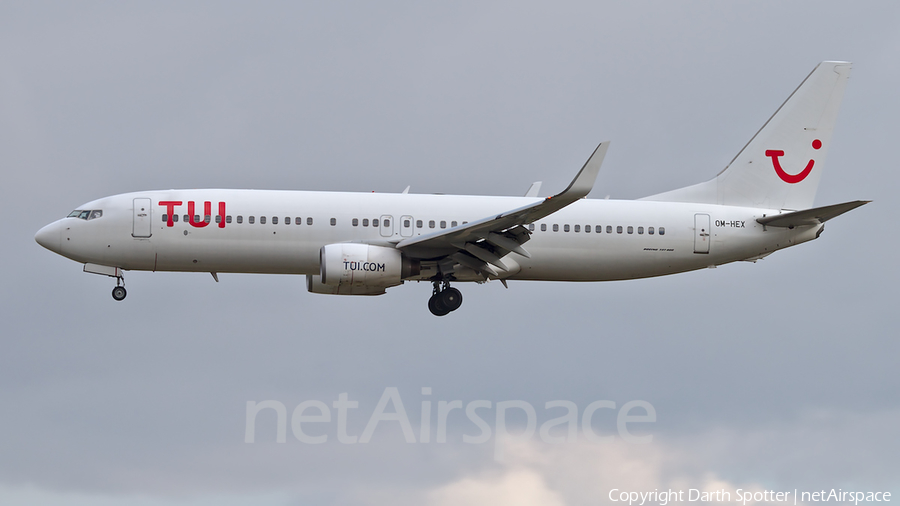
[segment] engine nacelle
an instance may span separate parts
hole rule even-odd
[[[351,285],[350,284],[342,285],[326,285],[322,283],[320,275],[306,275],[308,291],[312,293],[323,294],[350,295],[381,295],[385,293],[386,287],[375,287]]]
[[[404,257],[400,251],[394,248],[356,243],[339,243],[323,246],[320,251],[320,273],[318,282],[325,286],[338,287],[365,287],[379,290],[361,290],[367,294],[383,293],[384,288],[399,285],[404,278],[418,274],[419,268],[418,262]],[[315,280],[309,282],[311,287]]]

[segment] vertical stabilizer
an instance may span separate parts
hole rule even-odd
[[[827,152],[830,146],[836,118],[852,65],[848,62],[821,62],[729,164],[716,178],[700,184],[647,197],[641,200],[708,203],[774,209],[806,209],[812,207]]]

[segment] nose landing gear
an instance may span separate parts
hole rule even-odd
[[[124,277],[117,277],[117,285],[112,291],[112,296],[114,300],[119,301],[123,300],[126,296],[127,292],[124,286]]]
[[[457,309],[462,305],[462,293],[457,289],[450,287],[449,281],[433,281],[434,286],[433,293],[428,302],[428,309],[436,316],[444,316]]]

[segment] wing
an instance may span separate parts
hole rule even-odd
[[[527,257],[531,256],[522,246],[530,237],[530,232],[525,226],[549,215],[585,197],[592,188],[609,145],[608,141],[599,145],[567,188],[562,192],[529,205],[477,220],[452,228],[404,240],[395,245],[411,258],[438,260],[444,260],[441,264],[442,271],[457,263],[487,275],[498,276],[500,271],[508,271],[510,267],[500,259],[511,252]]]

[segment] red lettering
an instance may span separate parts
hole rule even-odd
[[[225,228],[226,221],[225,216],[226,212],[225,207],[225,203],[223,202],[219,202],[218,205],[218,213],[220,218],[219,225],[218,223],[219,228]]]
[[[166,207],[167,221],[167,227],[173,227],[173,223],[174,207],[182,205],[183,201],[160,201],[158,205]]]
[[[208,201],[204,202],[204,215],[199,222],[195,221],[195,205],[194,201],[188,201],[188,205],[189,221],[190,225],[195,227],[200,228],[206,227],[209,223],[205,221],[205,217],[211,215],[211,202]]]

